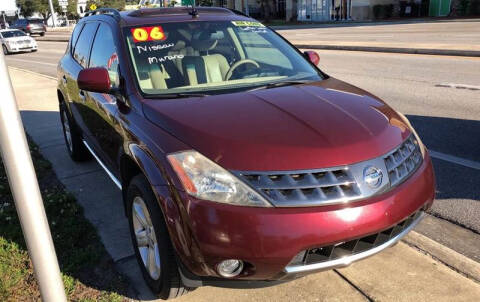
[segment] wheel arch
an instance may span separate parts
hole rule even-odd
[[[147,179],[151,187],[157,186],[168,185],[164,175],[160,172],[160,168],[155,162],[152,156],[138,144],[129,144],[127,152],[121,152],[119,156],[119,169],[122,186],[122,192],[125,211],[126,209],[126,195],[129,184],[132,178],[139,174],[143,174]]]
[[[180,258],[182,263],[188,263],[184,255],[192,254],[190,250],[192,243],[190,233],[184,215],[181,208],[183,206],[178,204],[179,200],[173,196],[171,185],[167,180],[160,167],[155,162],[147,151],[137,144],[131,144],[128,148],[129,153],[123,152],[119,157],[119,167],[122,186],[122,192],[125,214],[128,218],[127,205],[127,192],[130,181],[137,175],[141,174],[145,177],[151,188],[155,196],[157,202],[162,212],[163,218],[168,230],[172,245],[177,254]]]

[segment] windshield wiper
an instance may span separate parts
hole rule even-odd
[[[146,95],[146,98],[163,99],[174,99],[179,98],[198,97],[204,97],[209,96],[208,94],[192,93],[170,93],[166,94],[150,94]]]
[[[257,87],[247,90],[248,91],[254,91],[264,89],[268,89],[286,86],[304,84],[312,81],[302,80],[290,80],[288,81],[283,81],[279,82],[271,83]]]

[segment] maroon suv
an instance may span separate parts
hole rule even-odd
[[[328,76],[317,68],[318,56],[315,52],[302,53],[269,28],[237,12],[219,8],[163,8],[121,12],[106,8],[90,13],[75,26],[66,52],[58,67],[58,95],[66,145],[73,160],[80,161],[93,155],[122,192],[137,258],[146,281],[161,298],[171,298],[203,285],[242,287],[271,285],[323,270],[343,266],[372,255],[396,243],[418,223],[434,200],[434,176],[428,152],[406,118],[370,93]]]

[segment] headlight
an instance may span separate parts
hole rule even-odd
[[[16,41],[8,41],[6,42],[10,45],[15,45],[16,43]]]
[[[418,134],[414,128],[411,124],[407,117],[400,112],[397,111],[397,113],[409,127],[412,132],[413,133],[416,140],[419,145],[421,153],[423,158],[425,157],[425,147]]]
[[[273,206],[259,194],[242,182],[229,172],[196,151],[191,150],[171,154],[167,156],[168,159],[183,185],[187,193],[200,199],[229,204],[233,205],[263,207],[269,207]]]

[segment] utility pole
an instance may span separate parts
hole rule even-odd
[[[53,4],[52,0],[49,0],[49,4],[52,20],[52,24],[54,28],[56,27],[55,16],[54,7],[53,9]]]
[[[37,180],[25,135],[3,53],[0,52],[0,90],[2,94],[0,110],[0,150],[18,215],[30,257],[32,261],[35,274],[40,290],[42,300],[48,302],[67,302],[66,297],[57,259]]]

